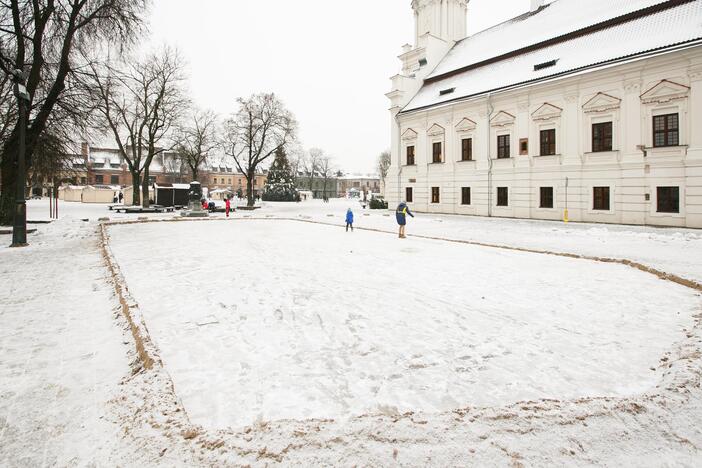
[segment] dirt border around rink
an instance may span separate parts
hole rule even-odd
[[[610,418],[609,435],[629,436],[629,431],[642,433],[655,443],[665,444],[672,440],[679,444],[681,457],[697,457],[702,449],[659,420],[690,418],[701,411],[702,363],[702,311],[692,315],[693,324],[685,331],[682,339],[671,344],[655,369],[662,374],[657,384],[642,394],[624,398],[608,397],[588,397],[564,401],[548,399],[515,403],[497,407],[467,407],[432,415],[427,423],[427,413],[381,414],[363,414],[345,422],[330,420],[310,420],[257,422],[246,428],[236,429],[206,430],[191,423],[186,410],[178,398],[135,300],[130,294],[126,281],[110,249],[108,227],[137,224],[195,222],[290,221],[342,228],[341,224],[314,220],[307,217],[248,216],[241,218],[211,218],[199,219],[163,218],[116,221],[103,220],[99,225],[100,245],[123,314],[129,324],[139,360],[136,372],[142,369],[159,372],[169,381],[166,386],[146,387],[147,397],[157,400],[159,396],[147,394],[168,391],[178,407],[174,416],[180,437],[169,441],[192,453],[204,466],[273,463],[339,463],[334,445],[344,443],[347,457],[361,456],[362,463],[387,464],[397,461],[397,450],[390,450],[390,456],[366,453],[367,444],[379,444],[390,447],[406,436],[397,432],[402,425],[411,433],[402,443],[422,445],[433,436],[446,449],[455,452],[459,446],[489,442],[489,447],[478,448],[478,454],[518,466],[544,459],[542,455],[548,453],[552,463],[574,462],[582,454],[581,462],[593,462],[579,443],[573,448],[564,449],[581,434],[590,434],[588,425],[596,426],[605,418]],[[408,235],[414,238],[622,265],[656,276],[661,279],[700,292],[702,284],[631,260],[573,254],[422,235]],[[511,439],[503,440],[504,435],[509,433],[545,437],[541,444],[521,453],[507,450]],[[357,226],[357,230],[396,235],[395,231]],[[547,436],[554,427],[562,432],[559,436]],[[387,437],[377,431],[385,427]],[[129,425],[140,424],[135,419]],[[452,435],[444,440],[447,431]]]

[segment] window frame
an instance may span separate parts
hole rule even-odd
[[[539,186],[539,209],[555,209],[555,187],[551,186]],[[544,190],[550,190],[550,206],[544,206]]]
[[[507,186],[503,186],[501,187],[496,187],[497,192],[496,193],[496,206],[499,207],[503,208],[505,207],[509,207],[509,187]],[[501,204],[501,191],[504,191],[504,195],[506,199],[503,204],[502,202]]]
[[[443,142],[441,141],[436,141],[432,142],[432,163],[434,164],[438,164],[443,163]],[[437,147],[439,151],[437,155]],[[438,159],[437,161],[437,157],[438,155]]]
[[[460,142],[461,140],[461,162],[469,161],[473,161],[473,137],[461,137]]]
[[[611,186],[592,186],[592,205],[591,211],[596,212],[612,212],[612,190]],[[600,190],[606,190],[606,208],[603,207],[599,208],[597,206],[597,201],[598,197],[597,192]],[[604,202],[604,198],[602,201]]]
[[[461,205],[464,206],[471,206],[472,204],[472,194],[471,187],[461,187]]]
[[[653,148],[675,147],[680,146],[680,112],[672,112],[672,113],[652,115],[652,144]],[[662,130],[656,130],[656,123],[657,119],[663,119],[664,125]],[[669,118],[675,117],[676,125],[674,129],[669,128]],[[662,134],[664,139],[664,144],[658,145],[656,137],[658,134]],[[674,132],[676,135],[676,139],[674,145],[670,137]]]
[[[655,209],[657,214],[666,215],[681,215],[681,190],[680,186],[667,186],[656,186],[656,204]],[[661,189],[674,189],[676,192],[675,198],[677,198],[676,203],[677,207],[675,211],[669,210],[661,210]]]
[[[431,187],[431,204],[440,204],[441,202],[441,194],[440,187]]]
[[[405,187],[405,202],[408,203],[413,203],[413,187]]]
[[[101,174],[96,174],[95,177],[95,184],[98,185],[104,185],[104,176]]]
[[[497,159],[507,159],[511,158],[511,134],[497,134]]]
[[[556,147],[556,143],[557,135],[556,128],[547,128],[539,131],[540,156],[553,156],[557,154]]]
[[[119,175],[111,175],[110,178],[110,185],[120,185],[120,179]],[[116,179],[116,183],[115,181]]]
[[[595,153],[602,152],[609,152],[613,151],[614,145],[614,121],[606,121],[604,122],[591,122],[591,152]],[[596,137],[596,129],[603,128],[609,127],[609,138],[605,130],[604,136]],[[609,139],[609,146],[605,145]]]
[[[416,165],[416,149],[415,145],[408,145],[406,146],[405,157],[405,161],[407,166],[412,166]],[[410,163],[410,159],[411,157],[411,161]]]

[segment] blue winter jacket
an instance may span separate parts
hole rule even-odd
[[[354,216],[352,211],[349,209],[346,214],[346,223],[351,224],[353,224],[354,220]]]
[[[396,217],[398,224],[402,225],[406,225],[406,215],[413,217],[415,217],[405,202],[401,202],[398,206],[396,210]]]

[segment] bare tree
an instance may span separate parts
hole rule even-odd
[[[381,180],[381,184],[384,186],[391,163],[391,154],[389,150],[385,150],[378,156],[377,167],[378,172]]]
[[[296,122],[291,112],[287,110],[282,102],[273,94],[255,94],[247,99],[238,98],[239,110],[226,122],[223,143],[225,154],[233,159],[238,169],[245,176],[247,183],[247,203],[249,207],[253,207],[255,203],[254,190],[254,182],[256,173],[260,165],[288,143],[295,138],[296,128]]]
[[[313,187],[314,180],[319,170],[319,165],[321,160],[326,157],[324,151],[319,148],[311,148],[306,156],[302,161],[304,171],[308,178],[309,186],[309,190],[314,193],[314,185]]]
[[[154,157],[172,150],[174,143],[169,137],[182,112],[188,105],[182,86],[184,81],[183,66],[179,54],[170,48],[163,48],[159,52],[150,54],[144,60],[133,61],[122,71],[109,65],[101,67],[92,66],[93,87],[96,98],[96,105],[115,140],[121,155],[126,162],[131,175],[134,192],[133,204],[149,208],[149,170]],[[141,185],[141,202],[138,194]]]
[[[329,181],[335,174],[335,170],[333,165],[332,158],[328,156],[324,156],[319,159],[317,167],[318,172],[319,176],[323,181],[323,198],[327,199],[327,188]]]
[[[193,180],[198,180],[200,169],[206,164],[211,152],[219,145],[217,131],[218,119],[215,113],[211,111],[205,111],[195,110],[183,124],[179,126],[176,137],[176,151],[179,158],[190,170]]]
[[[26,148],[27,166],[31,171],[31,160],[41,136],[60,110],[69,118],[59,120],[55,126],[54,136],[61,134],[61,129],[68,130],[67,124],[81,125],[92,113],[76,90],[75,84],[85,63],[85,52],[104,41],[128,46],[139,34],[148,0],[5,0],[0,3],[0,69],[6,76],[18,71],[22,73],[30,99],[28,106],[29,112],[26,128]],[[2,175],[0,201],[0,224],[11,222],[16,184],[27,182],[17,180],[17,158],[19,142],[19,121],[13,118],[3,123],[9,130],[2,141],[0,169]]]

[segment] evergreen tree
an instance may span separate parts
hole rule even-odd
[[[295,181],[293,173],[285,152],[283,148],[279,148],[276,152],[274,160],[269,170],[267,183],[264,189],[262,197],[263,201],[276,201],[291,202],[299,200],[299,195],[295,185]]]

